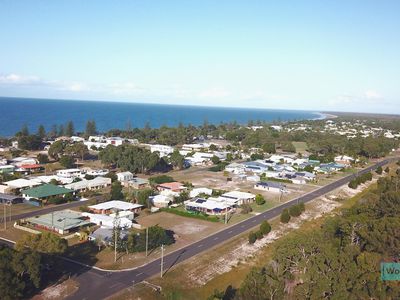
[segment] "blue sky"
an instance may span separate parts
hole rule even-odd
[[[294,109],[400,113],[400,1],[358,1],[352,0],[332,1],[88,1],[14,1],[0,1],[0,96],[126,101],[138,102]]]

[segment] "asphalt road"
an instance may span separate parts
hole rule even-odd
[[[302,202],[305,203],[315,199],[337,188],[346,184],[357,176],[371,171],[390,162],[391,159],[386,159],[362,170],[357,173],[345,177],[309,193],[289,201],[279,206],[227,228],[201,240],[176,251],[164,256],[164,275],[171,268],[179,263],[245,232],[260,224],[262,221],[270,219],[280,215],[283,209],[288,208],[294,204]],[[67,298],[73,300],[87,300],[91,299],[96,300],[106,298],[126,288],[130,287],[151,277],[160,274],[161,259],[156,260],[134,270],[117,272],[109,272],[101,271],[78,265],[70,262],[66,262],[68,270],[71,270],[74,279],[79,282],[79,288],[76,293]],[[55,209],[50,208],[49,213]]]
[[[319,197],[347,183],[357,176],[371,171],[388,163],[391,159],[386,159],[372,166],[366,168],[355,174],[350,175],[320,188],[314,191],[287,202],[279,206],[227,228],[201,240],[169,254],[164,257],[164,274],[168,272],[170,268],[183,261],[224,242],[249,230],[264,221],[280,215],[282,210],[300,202],[306,203]],[[113,273],[104,272],[86,268],[87,272],[83,266],[80,274],[75,279],[80,283],[80,287],[78,291],[67,299],[77,300],[90,299],[104,299],[126,288],[131,287],[135,284],[143,281],[153,276],[160,274],[161,259],[158,259],[143,266],[131,271],[125,271]]]

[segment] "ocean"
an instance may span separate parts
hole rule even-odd
[[[7,137],[13,136],[17,132],[26,124],[32,133],[37,131],[38,126],[42,124],[49,131],[53,125],[65,124],[69,121],[73,121],[76,131],[84,131],[87,120],[95,120],[98,130],[102,132],[112,129],[125,129],[129,126],[141,128],[148,124],[153,128],[158,128],[164,125],[169,126],[176,126],[180,124],[202,125],[206,120],[209,124],[217,124],[236,121],[240,124],[247,124],[248,120],[277,121],[288,121],[323,118],[323,114],[317,112],[288,110],[236,108],[170,105],[116,102],[73,100],[62,100],[0,97],[0,136]]]

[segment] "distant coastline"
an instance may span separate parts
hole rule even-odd
[[[4,113],[0,115],[0,136],[12,136],[26,124],[31,132],[36,132],[39,125],[43,125],[47,131],[54,126],[64,125],[69,121],[73,121],[76,131],[84,131],[87,120],[94,120],[100,133],[113,129],[142,128],[148,125],[153,128],[158,128],[162,126],[176,127],[180,124],[198,126],[205,123],[217,125],[223,123],[236,122],[240,124],[246,124],[250,121],[281,122],[307,120],[325,117],[325,114],[311,111],[268,109],[194,106],[134,103],[79,100],[62,100],[0,97],[0,105],[5,108]]]

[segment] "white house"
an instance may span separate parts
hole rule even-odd
[[[169,155],[169,154],[173,153],[174,149],[174,147],[166,145],[155,144],[151,144],[150,146],[150,150],[152,153],[155,152],[159,152],[160,157],[164,157]]]
[[[237,163],[231,163],[225,167],[225,171],[235,174],[241,174],[245,173],[245,166],[243,164]]]
[[[201,194],[203,194],[211,196],[212,194],[212,189],[206,188],[195,188],[189,192],[191,193],[189,194],[190,198],[194,198]]]
[[[225,198],[230,199],[237,205],[240,205],[246,203],[250,203],[254,201],[255,199],[255,195],[251,193],[244,192],[238,191],[230,191],[232,192],[228,192],[221,195],[221,198]]]
[[[349,156],[343,155],[339,155],[341,156],[336,156],[334,159],[335,162],[341,164],[348,166],[351,165],[351,164],[354,160],[355,159]]]
[[[168,205],[173,202],[173,197],[165,195],[157,195],[149,197],[150,202],[151,200],[152,205],[158,208],[162,208],[170,206]]]
[[[97,214],[83,212],[82,215],[89,218],[91,222],[100,226],[107,228],[114,228],[114,224],[120,228],[131,228],[133,223],[132,222],[129,218],[125,217],[118,217],[109,215]]]
[[[17,167],[21,167],[23,165],[33,165],[38,163],[38,160],[34,158],[28,157],[17,157],[10,160],[10,164],[15,166]]]
[[[106,138],[106,144],[109,145],[119,146],[123,144],[125,141],[126,140],[120,137],[108,137],[110,138]]]
[[[185,201],[185,209],[189,211],[193,211],[200,212],[210,215],[222,215],[226,213],[227,212],[234,210],[234,209],[233,205],[223,202],[215,201],[211,199],[206,199],[198,198],[193,200]]]
[[[254,189],[268,191],[276,193],[280,193],[287,192],[286,186],[280,183],[267,181],[268,182],[258,182],[254,185]]]
[[[6,185],[11,189],[20,189],[31,188],[35,186],[41,185],[41,183],[36,182],[38,181],[24,179],[20,178],[21,179],[17,179],[5,182],[3,183]]]
[[[111,178],[99,177],[97,177],[91,180],[84,180],[65,185],[65,188],[72,189],[72,190],[82,192],[82,191],[91,190],[101,189],[107,187],[111,185]]]
[[[58,170],[56,174],[60,177],[70,178],[74,178],[78,177],[82,178],[84,175],[80,169],[76,168],[70,168],[72,169],[68,169]]]
[[[125,172],[121,172],[116,174],[118,181],[123,182],[129,181],[133,180],[134,176],[131,172],[127,171]]]

